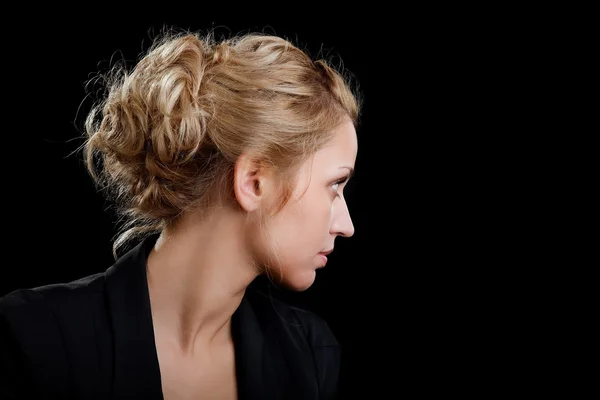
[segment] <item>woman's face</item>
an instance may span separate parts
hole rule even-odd
[[[289,201],[280,213],[267,223],[268,239],[279,257],[270,263],[274,282],[296,291],[306,290],[313,284],[317,268],[324,267],[326,260],[318,253],[331,251],[334,247],[334,240],[339,236],[349,237],[353,235],[354,229],[343,192],[346,182],[354,168],[358,148],[356,132],[352,123],[348,121],[334,129],[334,138],[328,145],[320,150],[300,168],[298,183]]]

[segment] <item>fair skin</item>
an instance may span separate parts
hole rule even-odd
[[[314,281],[317,269],[323,266],[323,259],[318,253],[333,249],[336,236],[353,236],[354,229],[343,193],[345,183],[335,183],[348,176],[354,166],[357,153],[357,138],[353,124],[349,120],[334,129],[334,137],[330,144],[320,150],[302,166],[298,176],[298,183],[288,203],[266,226],[269,237],[260,236],[257,218],[260,209],[271,204],[276,195],[275,186],[268,171],[256,167],[248,157],[240,157],[235,167],[234,192],[240,208],[223,207],[215,209],[209,218],[201,219],[197,216],[191,215],[182,220],[175,229],[164,230],[148,258],[147,266],[149,291],[157,350],[165,399],[210,398],[237,399],[234,346],[231,335],[231,317],[240,304],[247,286],[262,272],[256,265],[267,266],[282,285],[297,291],[306,290]],[[271,250],[273,246],[279,257],[275,260]]]

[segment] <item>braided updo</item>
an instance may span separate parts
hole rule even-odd
[[[348,117],[357,125],[360,102],[344,76],[323,59],[314,61],[303,51],[288,41],[276,36],[253,33],[238,36],[217,42],[213,34],[186,33],[170,33],[159,36],[131,71],[116,66],[102,76],[107,95],[91,109],[85,121],[86,141],[84,146],[87,168],[94,180],[114,202],[126,222],[114,245],[114,252],[132,236],[161,230],[188,211],[207,208],[219,201],[231,202],[234,164],[242,153],[250,153],[258,160],[274,167],[282,187],[278,210],[285,205],[293,189],[294,174],[303,162],[331,139],[331,130]]]

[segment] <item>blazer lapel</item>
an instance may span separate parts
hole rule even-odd
[[[232,317],[232,335],[235,345],[236,369],[239,400],[262,399],[266,400],[273,399],[287,399],[284,393],[289,389],[289,375],[288,370],[276,340],[268,335],[268,332],[263,331],[256,314],[246,294],[240,305]]]
[[[111,267],[106,272],[106,285],[109,313],[111,319],[114,338],[114,366],[113,399],[130,399],[163,400],[159,363],[156,350],[146,273],[146,262],[147,256],[155,242],[157,235],[153,236],[144,240],[133,249],[124,255]]]

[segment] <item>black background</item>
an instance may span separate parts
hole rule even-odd
[[[378,352],[391,353],[382,335],[378,340],[377,331],[403,330],[400,311],[389,314],[389,310],[401,304],[387,304],[386,281],[397,279],[403,266],[400,237],[402,229],[397,223],[401,218],[405,168],[395,165],[400,159],[387,159],[380,147],[394,146],[402,132],[399,124],[388,125],[378,117],[378,107],[388,100],[395,114],[401,114],[400,94],[388,91],[390,84],[375,80],[380,73],[396,75],[401,63],[381,58],[397,58],[398,54],[380,54],[368,44],[378,38],[351,19],[302,20],[295,22],[290,18],[264,18],[248,19],[241,23],[231,18],[134,18],[120,14],[103,15],[97,12],[71,17],[66,15],[24,23],[13,31],[5,67],[11,71],[4,77],[11,125],[4,131],[6,228],[7,258],[2,276],[2,295],[15,289],[68,281],[105,270],[113,263],[112,248],[116,219],[110,206],[96,190],[84,168],[80,152],[73,153],[81,145],[82,119],[92,103],[85,90],[86,82],[100,69],[106,69],[112,61],[125,60],[129,67],[149,44],[153,35],[165,27],[173,26],[190,30],[216,28],[218,33],[256,31],[273,33],[290,39],[315,55],[321,52],[341,58],[346,69],[353,73],[365,102],[359,131],[359,151],[356,164],[356,174],[347,189],[347,199],[356,231],[354,237],[336,239],[336,251],[330,256],[327,268],[319,271],[315,284],[307,292],[293,294],[274,290],[273,294],[314,311],[326,318],[344,348],[344,365],[341,388],[344,393],[357,393],[361,388],[371,393],[376,370],[366,362],[380,362]],[[385,236],[395,241],[394,252],[388,251]]]
[[[516,164],[519,154],[501,152],[515,134],[514,116],[524,112],[517,102],[504,102],[513,85],[517,63],[522,75],[529,72],[520,47],[512,47],[506,56],[511,28],[500,22],[490,31],[491,17],[487,12],[472,20],[454,8],[452,15],[440,9],[412,10],[351,10],[344,15],[324,15],[316,8],[301,8],[271,17],[233,7],[226,12],[173,4],[175,17],[164,10],[125,13],[114,9],[79,10],[33,9],[14,16],[14,24],[4,28],[3,85],[4,110],[3,151],[4,265],[1,278],[2,295],[14,289],[67,281],[104,270],[111,265],[115,220],[105,200],[96,192],[79,156],[71,154],[78,147],[82,114],[86,107],[84,84],[100,68],[106,68],[112,58],[133,61],[150,42],[150,37],[165,26],[204,30],[218,26],[221,32],[264,31],[293,39],[316,55],[321,49],[340,56],[346,68],[356,76],[364,101],[355,174],[347,198],[356,231],[352,238],[338,238],[326,269],[319,270],[315,284],[304,293],[273,293],[325,317],[344,348],[343,395],[385,399],[390,388],[419,397],[435,393],[466,395],[490,391],[500,393],[526,380],[524,372],[532,361],[528,353],[507,371],[515,345],[530,339],[519,327],[527,323],[524,311],[512,314],[518,324],[505,325],[524,284],[512,280],[522,260],[514,256],[527,247],[520,230],[510,232],[515,202],[525,200],[518,190],[506,191],[508,170]]]

